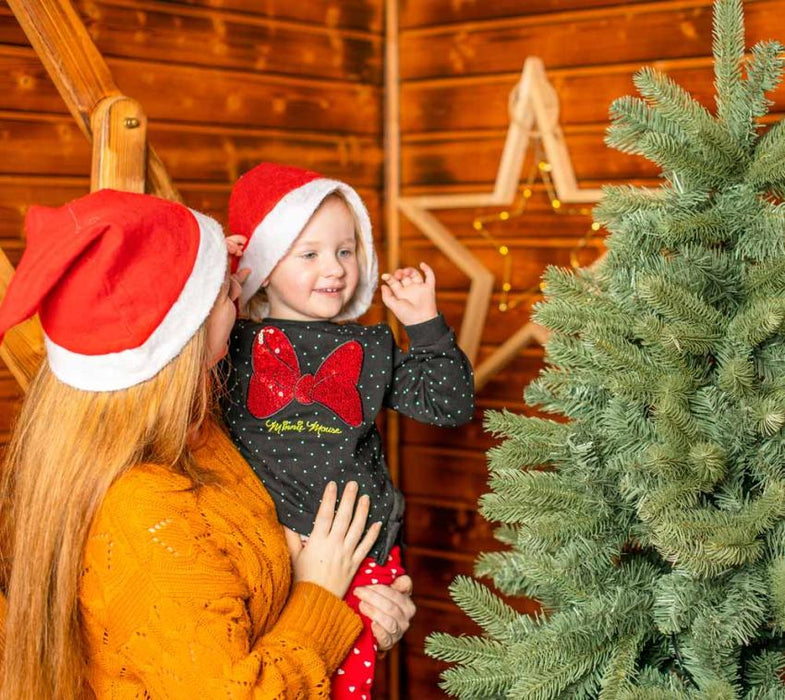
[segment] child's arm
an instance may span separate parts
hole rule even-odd
[[[390,388],[385,398],[385,405],[420,422],[444,426],[457,426],[470,422],[474,411],[473,373],[469,361],[457,345],[455,335],[438,312],[436,305],[435,276],[431,268],[421,262],[424,278],[412,267],[383,276],[382,296],[384,302],[404,325],[410,340],[410,351],[405,353],[395,346],[393,374]]]

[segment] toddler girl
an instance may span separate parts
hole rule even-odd
[[[381,437],[374,422],[384,406],[417,420],[435,425],[456,426],[468,422],[473,416],[473,378],[470,365],[436,306],[434,273],[426,264],[383,275],[382,300],[405,327],[412,347],[406,353],[397,348],[388,324],[365,326],[347,322],[367,311],[376,286],[377,264],[368,214],[358,194],[348,185],[299,168],[262,163],[240,178],[231,191],[229,222],[234,241],[248,239],[238,267],[251,269],[240,296],[240,311],[249,317],[236,323],[230,341],[231,365],[225,415],[232,437],[275,501],[278,515],[290,538],[308,538],[325,484],[355,482],[372,507],[367,523],[382,522],[382,530],[367,561],[361,566],[346,599],[357,610],[360,604],[352,590],[360,586],[390,582],[402,573],[399,542],[404,498],[391,482],[383,458]],[[370,698],[375,662],[373,638],[368,625],[333,680],[333,698]]]

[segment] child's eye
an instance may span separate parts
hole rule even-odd
[[[307,260],[313,259],[316,257],[316,253],[312,251],[308,252],[302,253],[300,257]]]
[[[341,257],[348,258],[354,255],[354,251],[350,249],[344,249],[338,252]]]

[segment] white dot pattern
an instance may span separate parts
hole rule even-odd
[[[388,325],[367,325],[267,319],[261,323],[239,321],[231,333],[227,393],[223,406],[224,416],[234,440],[275,501],[280,522],[302,535],[309,535],[326,482],[336,480],[340,491],[349,480],[358,481],[360,493],[370,495],[371,511],[367,523],[383,521],[383,529],[371,554],[378,561],[384,561],[397,538],[403,512],[402,494],[391,483],[382,451],[382,440],[374,420],[385,405],[419,421],[450,427],[470,421],[474,410],[473,378],[470,364],[456,344],[454,335],[441,317],[408,329],[413,348],[407,354],[397,348]],[[256,419],[247,410],[248,387],[252,374],[252,346],[259,331],[265,325],[273,325],[284,331],[295,349],[302,373],[315,373],[327,356],[338,346],[355,339],[364,347],[364,360],[357,387],[362,400],[363,423],[352,428],[320,403],[301,404],[294,400],[270,418]]]

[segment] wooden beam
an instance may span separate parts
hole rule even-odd
[[[147,133],[147,119],[138,102],[127,97],[114,95],[101,101],[91,115],[91,124],[93,136],[91,191],[96,191],[108,187],[129,192],[144,193],[146,180]]]
[[[8,0],[9,5],[79,126],[87,138],[92,142],[92,131],[91,116],[101,101],[108,97],[121,94],[113,81],[109,68],[93,42],[82,21],[68,0]],[[168,199],[181,201],[179,194],[154,150],[149,147],[147,168],[148,178],[147,191]]]
[[[398,0],[385,0],[385,53],[384,76],[385,83],[384,104],[384,158],[385,224],[386,260],[388,271],[396,270],[400,262],[400,215],[398,205],[400,193],[400,81],[398,69]],[[392,481],[397,487],[400,483],[400,415],[389,409],[386,413],[386,445],[387,461]],[[399,700],[401,696],[401,656],[400,645],[395,645],[388,656],[389,700]],[[394,331],[398,330],[397,318],[387,309],[387,318]]]

